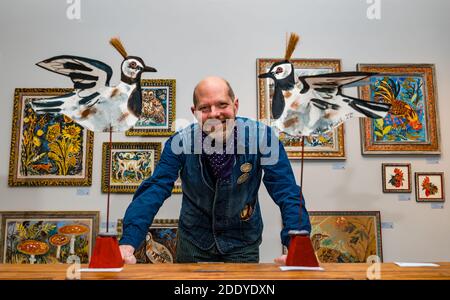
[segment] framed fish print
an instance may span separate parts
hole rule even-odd
[[[344,124],[342,124],[330,132],[323,134],[317,137],[305,137],[305,146],[304,159],[345,159],[344,136]],[[339,72],[341,68],[341,62],[337,59],[291,59],[290,61],[294,66],[296,84],[299,85],[298,76],[323,74],[334,72]],[[273,126],[274,121],[271,112],[271,103],[274,92],[274,83],[272,79],[266,78],[257,78],[258,96],[258,120],[269,126]],[[280,133],[279,137],[284,146],[290,159],[301,159],[301,138],[292,136],[286,133]],[[257,61],[257,75],[268,72],[273,64],[283,59],[265,58],[259,58]]]
[[[430,155],[440,154],[440,142],[439,123],[437,109],[437,94],[435,88],[435,69],[433,64],[358,64],[358,71],[377,72],[378,74],[370,78],[370,85],[358,87],[359,95],[362,99],[392,104],[390,110],[384,119],[360,119],[362,155],[414,154],[421,155]]]
[[[178,219],[155,219],[149,229],[144,243],[136,250],[134,254],[138,263],[148,263],[152,264],[171,263],[175,263],[176,253],[176,248],[178,224]],[[122,236],[123,224],[123,219],[118,219],[117,231],[119,238]]]
[[[311,211],[309,212],[312,229],[310,236],[317,258],[322,263],[366,263],[368,258],[373,255],[379,256],[381,262],[383,261],[381,227],[381,219],[379,211]]]
[[[134,193],[142,181],[152,175],[161,153],[161,143],[151,142],[113,142],[111,148],[109,142],[103,143],[102,178],[102,191],[106,193],[109,191],[113,193]]]
[[[445,202],[444,185],[444,172],[416,172],[415,175],[416,199],[417,202]]]
[[[170,136],[175,133],[175,126],[174,122],[176,112],[175,108],[176,100],[176,79],[143,79],[141,82],[141,86],[142,110],[140,118],[132,128],[126,132],[126,136]]]
[[[23,186],[90,186],[92,181],[92,151],[94,134],[64,115],[58,114],[36,114],[29,104],[33,100],[53,97],[68,93],[72,89],[54,88],[16,88],[14,96],[14,109],[13,114],[8,183],[10,187]]]
[[[411,164],[407,163],[382,163],[382,171],[383,193],[410,193],[412,189],[411,170]]]
[[[4,263],[19,264],[44,264],[71,263],[78,261],[81,263],[89,263],[90,258],[94,241],[99,229],[99,211],[6,211],[0,213],[0,222],[1,226],[0,237],[0,262]]]

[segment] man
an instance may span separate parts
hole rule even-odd
[[[258,198],[258,191],[262,179],[272,199],[280,208],[283,221],[281,236],[283,245],[289,246],[288,230],[306,230],[310,232],[311,226],[305,205],[302,206],[302,219],[300,224],[299,218],[300,202],[300,189],[296,184],[292,169],[283,146],[270,128],[258,122],[236,116],[239,106],[239,102],[228,82],[220,77],[207,77],[198,83],[194,90],[194,104],[191,110],[198,122],[176,133],[166,143],[159,162],[152,176],[144,181],[137,190],[132,201],[125,214],[123,235],[120,241],[120,250],[126,263],[135,263],[133,252],[142,242],[155,215],[163,203],[171,194],[173,184],[180,175],[182,183],[183,198],[179,221],[177,244],[176,262],[259,262],[259,246],[261,242],[263,226]],[[274,260],[279,263],[285,263],[286,256]]]

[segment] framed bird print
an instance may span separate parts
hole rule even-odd
[[[410,193],[412,184],[411,175],[411,164],[407,163],[382,163],[382,171],[383,193]]]
[[[381,227],[381,219],[379,211],[310,211],[309,214],[312,228],[310,236],[318,260],[322,263],[366,263],[368,258],[373,255],[378,256],[381,262],[383,261]]]
[[[70,263],[78,261],[81,263],[89,263],[92,250],[93,243],[99,229],[99,211],[6,211],[0,213],[0,222],[1,226],[0,239],[0,263],[23,264],[47,264]]]
[[[90,186],[92,181],[93,132],[86,129],[65,115],[44,113],[36,114],[31,107],[31,102],[35,100],[50,98],[67,94],[72,89],[54,88],[16,88],[14,96],[14,109],[13,114],[8,184],[13,187],[18,186]]]
[[[126,132],[126,136],[170,136],[175,133],[175,126],[174,122],[175,118],[176,90],[176,79],[143,79],[141,82],[141,88],[142,108],[140,117],[133,127]]]
[[[113,142],[111,148],[110,143],[103,143],[102,178],[102,191],[106,193],[109,191],[113,193],[134,193],[143,180],[151,176],[159,159],[161,152],[161,143],[151,142]]]
[[[304,159],[345,159],[344,134],[344,125],[342,124],[335,128],[329,132],[321,134],[317,136],[305,136],[305,146]],[[341,68],[340,60],[336,59],[289,59],[294,67],[294,73],[295,85],[299,87],[299,76],[304,76],[324,74],[334,72],[339,72]],[[269,126],[274,126],[274,119],[272,111],[272,100],[275,90],[275,82],[270,78],[257,78],[258,96],[258,119],[262,122]],[[301,159],[301,137],[292,136],[286,133],[282,132],[279,136],[287,152],[290,159]],[[259,58],[257,61],[257,75],[268,72],[274,63],[283,61],[282,59],[266,58]]]
[[[440,154],[440,143],[439,124],[437,108],[437,100],[434,65],[430,64],[358,64],[358,70],[378,73],[377,75],[370,77],[370,85],[359,86],[359,96],[364,99],[387,103],[392,105],[386,117],[378,119],[364,119],[360,120],[362,155],[416,154],[421,155]]]
[[[417,202],[445,202],[444,185],[444,172],[416,172],[415,175],[416,199]]]
[[[163,263],[174,263],[176,256],[176,248],[178,225],[178,219],[155,219],[149,229],[144,243],[137,249],[136,249],[134,254],[138,263],[160,264]],[[123,224],[123,220],[119,219],[117,223],[117,232],[120,238],[122,236]]]

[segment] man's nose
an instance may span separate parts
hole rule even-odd
[[[218,118],[220,115],[220,110],[218,109],[214,106],[213,107],[212,105],[211,110],[209,114],[209,118]]]

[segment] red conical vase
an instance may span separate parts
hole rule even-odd
[[[119,268],[123,267],[124,263],[121,255],[117,238],[116,234],[106,233],[100,233],[96,239],[94,251],[90,261],[89,268]]]
[[[290,239],[290,243],[287,256],[286,263],[287,266],[317,267],[320,267],[312,245],[308,232],[304,231],[289,231]]]

